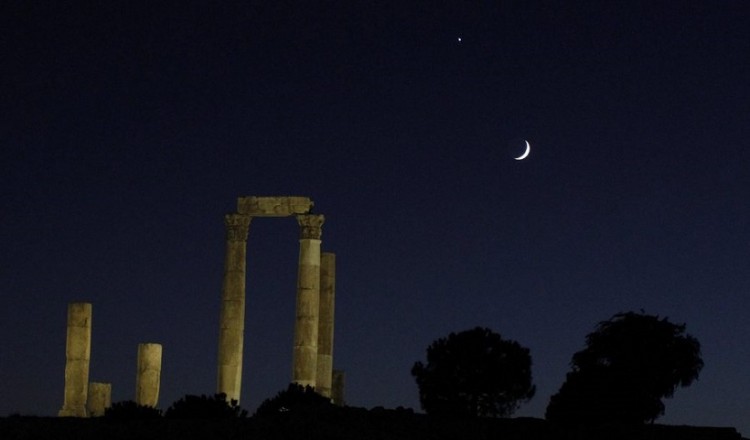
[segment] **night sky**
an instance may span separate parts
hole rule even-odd
[[[0,5],[0,412],[55,416],[63,403],[67,303],[93,302],[92,381],[113,382],[113,401],[134,399],[137,343],[158,342],[164,345],[160,405],[163,409],[183,395],[215,392],[219,310],[225,246],[223,215],[234,211],[237,196],[298,195],[314,199],[314,213],[324,214],[323,249],[337,254],[337,289],[334,368],[346,370],[346,399],[351,406],[419,407],[417,389],[409,370],[435,338],[483,325],[531,349],[537,396],[515,415],[540,417],[569,370],[569,360],[598,322],[618,312],[644,310],[683,324],[701,343],[705,366],[698,382],[667,400],[663,423],[736,427],[750,435],[750,324],[750,5],[745,1],[513,2],[339,2],[9,2]],[[247,309],[242,405],[251,411],[290,382],[299,230],[294,218],[253,219],[248,240]],[[524,139],[532,145],[528,159],[515,161]]]

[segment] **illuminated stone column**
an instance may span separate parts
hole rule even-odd
[[[90,382],[88,388],[88,396],[86,406],[89,417],[99,417],[104,416],[106,409],[111,406],[111,383],[104,383]]]
[[[66,354],[64,404],[58,415],[62,417],[87,417],[86,404],[88,394],[89,369],[91,342],[92,305],[88,303],[72,303],[68,304]]]
[[[331,390],[333,355],[334,323],[335,285],[335,254],[324,252],[321,256],[320,285],[319,319],[318,332],[316,391],[326,397],[331,397]]]
[[[319,320],[321,247],[321,232],[324,215],[297,215],[301,233],[299,241],[300,245],[297,290],[292,382],[304,386],[316,387],[317,364],[318,324]]]
[[[239,214],[229,214],[225,216],[226,236],[226,248],[220,319],[220,328],[218,354],[217,393],[225,393],[227,400],[235,400],[240,401],[244,331],[246,268],[246,245],[251,217]]]
[[[342,370],[333,370],[332,377],[332,402],[336,405],[341,406],[345,405],[344,395],[345,387],[345,372]]]
[[[160,377],[162,358],[162,345],[155,343],[142,343],[138,345],[137,366],[136,389],[136,395],[135,400],[137,404],[152,407],[157,407],[160,388]]]

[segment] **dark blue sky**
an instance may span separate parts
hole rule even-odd
[[[233,211],[238,195],[299,195],[311,197],[325,218],[322,248],[337,254],[338,272],[334,364],[347,372],[347,401],[355,406],[418,407],[417,389],[408,371],[432,340],[450,333],[484,325],[532,349],[537,396],[517,414],[541,417],[549,398],[562,384],[570,359],[596,324],[617,312],[642,309],[683,323],[701,341],[706,365],[698,382],[668,401],[664,423],[735,426],[748,435],[750,266],[750,7],[746,2],[591,2],[590,6],[527,2],[426,2],[421,7],[369,2],[291,3],[284,2],[200,3],[176,2],[35,3],[18,1],[0,5],[0,347],[0,413],[56,414],[63,400],[66,303],[83,300],[94,303],[91,380],[113,382],[113,400],[133,399],[137,343],[163,343],[162,408],[185,394],[213,393],[224,246],[223,214]],[[291,372],[298,229],[294,219],[255,219],[250,227],[243,406],[252,409],[287,385]],[[511,159],[521,138],[531,142],[532,154],[521,163]]]

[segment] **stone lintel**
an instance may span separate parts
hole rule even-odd
[[[254,217],[284,217],[299,214],[304,214],[308,213],[314,204],[310,198],[298,196],[272,197],[249,196],[247,197],[239,197],[237,203],[237,213]]]

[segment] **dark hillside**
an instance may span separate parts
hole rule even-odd
[[[436,418],[403,410],[334,408],[324,410],[293,413],[281,413],[273,417],[226,420],[176,420],[164,419],[123,421],[119,420],[33,417],[13,416],[0,419],[0,439],[5,440],[53,440],[123,440],[128,439],[179,440],[204,439],[335,440],[487,440],[493,439],[514,440],[590,440],[598,439],[620,440],[743,440],[735,428],[720,428],[658,425],[624,428],[615,427],[566,430],[539,419],[528,418],[502,419],[455,420]]]

